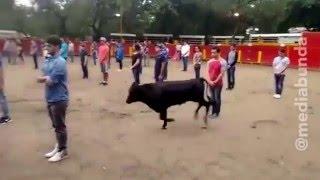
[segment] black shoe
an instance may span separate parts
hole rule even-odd
[[[0,125],[8,123],[4,120],[2,119],[0,119],[0,120]]]
[[[4,123],[8,123],[12,121],[10,117],[8,116],[4,116],[6,117],[1,117],[1,119],[0,120],[6,122]]]

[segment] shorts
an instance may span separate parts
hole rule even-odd
[[[108,62],[100,62],[100,66],[102,74],[103,73],[108,73],[108,71],[110,68]]]

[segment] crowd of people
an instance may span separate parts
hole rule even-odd
[[[33,58],[35,70],[39,68],[38,62],[41,54],[44,59],[41,64],[42,75],[37,78],[38,83],[44,84],[45,90],[45,96],[49,117],[55,130],[57,143],[55,145],[53,150],[45,155],[50,162],[57,162],[67,157],[67,138],[66,115],[69,99],[68,80],[67,65],[68,61],[74,62],[74,52],[75,48],[73,43],[57,36],[50,36],[46,41],[44,47],[39,46],[34,40],[31,41],[30,54]],[[236,44],[230,45],[230,50],[226,59],[221,57],[219,47],[212,47],[210,60],[206,62],[206,67],[205,74],[201,74],[201,66],[204,62],[201,48],[197,46],[192,58],[190,56],[190,46],[186,41],[181,44],[177,44],[176,49],[177,57],[182,60],[182,71],[188,71],[188,64],[190,59],[192,60],[195,77],[197,79],[204,78],[210,86],[212,97],[212,109],[211,118],[215,118],[219,117],[221,109],[221,95],[225,73],[227,73],[227,90],[233,90],[235,87],[235,74],[238,57]],[[111,44],[105,37],[101,37],[98,42],[93,42],[89,53],[84,42],[80,43],[80,57],[81,67],[83,74],[83,79],[89,78],[88,65],[90,54],[95,66],[99,62],[102,78],[99,84],[104,86],[108,85],[108,81],[110,77],[111,53]],[[133,83],[138,85],[142,82],[140,77],[143,73],[143,68],[150,66],[149,49],[147,42],[134,43],[134,50],[131,57],[131,64],[129,68],[132,72]],[[155,83],[162,83],[168,79],[168,67],[170,59],[168,49],[164,43],[156,43],[155,48],[154,77]],[[281,98],[286,70],[291,62],[286,55],[285,49],[279,49],[279,54],[274,60],[273,64],[275,84],[275,91],[274,98]],[[3,114],[0,120],[1,124],[7,123],[11,121],[10,113],[3,86],[4,85],[2,69],[3,67],[3,59],[0,55],[0,103]],[[120,65],[118,71],[121,72],[123,68],[123,63],[125,54],[124,49],[124,40],[116,42],[114,54],[116,62]],[[10,41],[4,47],[4,55],[8,57],[8,63],[16,64],[14,50],[16,44]],[[19,53],[20,58],[24,62],[23,55]],[[43,48],[44,52],[40,52]]]

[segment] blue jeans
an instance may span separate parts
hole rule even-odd
[[[6,98],[6,97],[3,90],[0,90],[0,103],[1,109],[3,113],[3,116],[1,117],[8,117],[9,115],[9,111],[8,104]]]
[[[235,66],[231,66],[227,71],[228,83],[228,87],[229,89],[233,89],[235,84],[235,71],[236,67]]]
[[[140,76],[141,68],[139,67],[135,67],[137,68],[132,69],[133,77],[134,77],[134,81],[136,84],[140,84]]]
[[[276,94],[280,94],[281,96],[283,89],[283,84],[285,77],[285,75],[283,74],[276,74],[274,75],[275,79],[275,92]]]
[[[183,65],[183,71],[187,71],[188,65],[188,59],[190,58],[186,57],[182,57]]]
[[[212,101],[212,114],[217,114],[215,115],[219,116],[221,107],[221,95],[222,87],[220,86],[215,86],[210,88],[211,89],[212,97],[213,98]]]

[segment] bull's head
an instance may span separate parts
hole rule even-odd
[[[140,100],[139,85],[138,85],[135,83],[133,83],[130,88],[129,91],[128,97],[127,98],[126,103],[129,104],[136,102]]]

